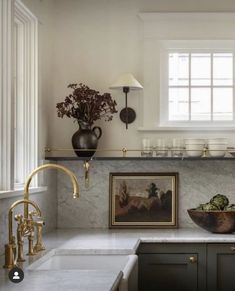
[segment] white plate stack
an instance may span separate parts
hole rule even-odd
[[[226,153],[228,144],[228,142],[226,138],[215,138],[213,139],[208,139],[207,144],[208,148],[208,152],[211,157],[224,157]]]
[[[189,138],[184,140],[185,144],[186,154],[190,157],[201,157],[203,154],[203,150],[205,146],[205,139],[201,139]]]

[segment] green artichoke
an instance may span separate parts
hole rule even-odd
[[[210,201],[210,203],[217,207],[218,210],[225,210],[223,209],[229,205],[229,201],[227,197],[226,196],[221,194],[218,194],[214,196]]]
[[[225,210],[228,211],[235,211],[235,204],[229,204],[231,205],[227,206]]]
[[[202,204],[202,210],[205,211],[216,211],[217,210],[218,212],[219,208],[217,206],[212,203],[209,202],[209,203]]]
[[[200,204],[196,209],[197,210],[203,210],[203,208],[204,204]]]

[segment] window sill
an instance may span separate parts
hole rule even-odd
[[[138,131],[143,132],[157,132],[162,131],[160,132],[169,131],[182,131],[180,132],[187,131],[210,131],[214,132],[214,131],[218,132],[223,131],[221,132],[228,131],[235,131],[235,127],[233,126],[226,126],[210,127],[206,126],[196,127],[175,127],[173,126],[167,127],[161,126],[163,127],[140,127],[139,126]]]
[[[16,189],[18,190],[1,191],[0,192],[0,199],[8,199],[19,196],[22,196],[22,200],[23,198],[23,191],[24,193],[23,189]],[[47,187],[45,186],[41,186],[39,187],[34,187],[30,188],[30,195],[33,194],[34,194],[47,191]]]

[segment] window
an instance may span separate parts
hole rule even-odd
[[[38,165],[38,147],[37,143],[38,127],[37,113],[38,109],[37,76],[37,18],[18,0],[15,3],[14,36],[14,114],[14,187],[17,189],[22,188],[26,178],[31,171]],[[33,181],[33,186],[37,186],[37,179]]]
[[[235,13],[197,13],[165,13],[141,13],[140,17],[143,22],[143,80],[144,86],[142,102],[142,119],[140,131],[184,131],[187,135],[186,131],[226,131],[235,131],[235,94],[234,89],[235,33],[230,23],[234,23]]]
[[[194,122],[201,121],[205,122],[222,121],[224,122],[233,121],[233,98],[234,94],[233,85],[233,66],[234,62],[233,57],[233,52],[217,52],[190,51],[186,52],[169,52],[168,55],[168,121]]]
[[[0,191],[12,190],[21,187],[26,177],[38,164],[38,101],[38,76],[37,71],[38,67],[37,38],[37,19],[23,4],[20,0],[13,1],[0,1],[0,40],[1,44],[0,49],[0,143]],[[38,181],[34,179],[34,187]],[[14,59],[11,57],[14,52]],[[14,39],[11,37],[14,33]]]

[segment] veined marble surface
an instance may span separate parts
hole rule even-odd
[[[84,185],[84,173],[82,161],[59,161],[59,163],[69,168],[75,173],[79,180],[81,191],[80,198],[76,200],[72,199],[72,186],[70,180],[62,173],[58,172],[57,177],[58,213],[58,228],[108,228],[109,208],[109,172],[179,172],[179,178],[178,207],[179,227],[197,227],[187,214],[187,209],[195,207],[202,203],[208,202],[215,194],[219,193],[227,195],[231,203],[235,203],[235,163],[231,160],[226,161],[218,160],[200,160],[196,161],[182,160],[155,160],[151,161],[145,160],[99,161],[95,160],[90,163],[90,186],[87,190]]]
[[[8,280],[7,276],[3,276],[0,273],[0,291],[46,291],[48,290],[53,291],[66,291],[64,290],[73,291],[110,291],[114,283],[118,276],[118,274],[114,272],[102,271],[85,271],[70,270],[56,271],[35,271],[25,272],[25,279],[21,283],[15,284]]]
[[[139,231],[135,230],[101,230],[62,229],[54,231],[46,235],[44,240],[47,250],[35,256],[31,257],[26,256],[25,268],[32,263],[52,249],[60,249],[64,254],[71,253],[71,249],[79,254],[135,254],[140,242],[173,243],[235,243],[235,234],[229,234],[225,235],[219,234],[213,234],[197,228],[194,229],[156,230],[143,230]],[[74,270],[70,271],[66,270],[56,271],[28,271],[25,269],[25,278],[21,283],[17,284],[11,283],[8,279],[8,271],[0,268],[0,290],[3,291],[43,291],[47,290],[54,291],[74,290],[85,291],[109,291],[117,278],[120,272],[95,271],[78,271]],[[3,255],[0,259],[0,264],[3,265]]]

